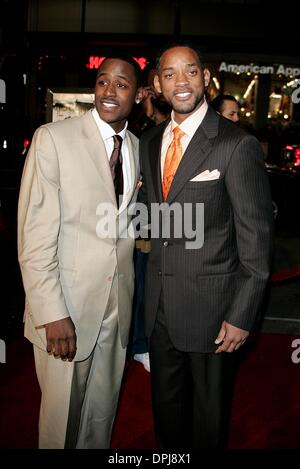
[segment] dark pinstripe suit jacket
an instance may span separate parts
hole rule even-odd
[[[221,118],[209,107],[206,116],[196,132],[184,154],[170,189],[167,202],[171,204],[204,203],[204,245],[199,249],[185,249],[185,239],[175,239],[171,232],[170,236],[151,239],[152,248],[149,256],[146,277],[145,308],[146,334],[150,336],[155,322],[160,294],[163,294],[164,310],[170,336],[175,346],[182,351],[210,352],[216,349],[214,342],[223,320],[246,330],[251,330],[258,318],[265,289],[269,277],[271,258],[273,225],[271,200],[268,177],[264,167],[264,157],[259,143],[256,139],[228,120]],[[162,202],[160,155],[161,142],[166,122],[142,135],[140,142],[140,154],[143,182],[140,199],[150,204]],[[220,170],[220,179],[191,183],[192,178],[204,170]]]

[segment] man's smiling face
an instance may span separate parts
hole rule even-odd
[[[157,90],[163,94],[166,100],[173,108],[177,122],[182,121],[203,104],[205,87],[209,84],[210,75],[208,69],[203,69],[200,63],[199,58],[194,50],[188,47],[174,47],[164,52],[161,57],[158,74],[155,78],[155,86]]]
[[[95,90],[95,105],[101,119],[108,123],[117,133],[123,129],[127,117],[131,111],[133,105],[137,94],[137,82],[133,66],[129,63],[120,59],[106,59],[102,64],[99,69],[96,81]]]

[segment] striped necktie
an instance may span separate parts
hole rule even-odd
[[[122,159],[123,161],[121,150],[122,143],[123,139],[118,135],[113,135],[114,145],[112,153],[109,161],[112,177],[114,184],[117,205],[119,208],[119,198],[123,193],[123,180]]]

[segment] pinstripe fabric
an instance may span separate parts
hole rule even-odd
[[[233,123],[220,117],[209,107],[207,114],[195,134],[184,154],[167,197],[167,203],[191,203],[194,208],[196,203],[204,203],[204,245],[199,249],[185,250],[185,238],[174,239],[171,234],[169,238],[152,239],[152,249],[149,255],[146,279],[146,333],[150,337],[155,321],[160,293],[162,289],[168,331],[175,347],[183,351],[210,352],[216,349],[214,341],[224,319],[235,326],[248,330],[253,329],[260,313],[262,300],[269,276],[272,251],[272,238],[273,228],[271,199],[268,178],[264,165],[264,157],[258,141]],[[160,149],[162,136],[166,123],[143,135],[140,142],[140,156],[143,179],[141,198],[149,204],[162,202],[160,164]],[[193,177],[207,169],[220,171],[220,179],[202,182],[190,182]]]

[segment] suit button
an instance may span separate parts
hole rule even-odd
[[[166,247],[168,246],[168,241],[164,241],[163,246]]]
[[[160,270],[158,273],[159,276],[162,276],[162,272]]]

